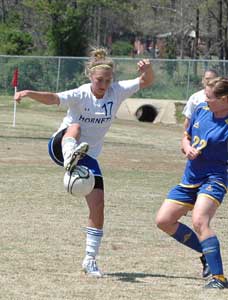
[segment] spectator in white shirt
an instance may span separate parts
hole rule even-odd
[[[204,102],[205,102],[206,99],[205,90],[206,83],[211,79],[218,77],[218,73],[216,70],[212,69],[209,69],[204,72],[202,79],[202,81],[203,89],[191,95],[186,104],[183,110],[183,115],[185,115],[184,128],[186,130],[188,128],[189,122],[191,118],[193,112],[195,108],[199,103]]]

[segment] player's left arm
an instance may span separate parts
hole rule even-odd
[[[154,74],[151,63],[149,59],[142,59],[137,63],[138,69],[141,74],[139,78],[140,79],[139,86],[140,84],[140,89],[143,88],[149,87],[154,81]]]

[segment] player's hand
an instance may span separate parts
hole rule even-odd
[[[19,104],[22,98],[27,96],[27,92],[25,89],[24,91],[16,92],[14,96],[14,100],[18,102]]]
[[[191,146],[188,147],[184,149],[186,158],[190,159],[188,160],[193,160],[199,156],[200,155],[200,151]]]
[[[146,70],[151,69],[151,64],[149,59],[144,59],[140,60],[137,64],[138,68],[138,71],[142,73],[148,71]]]
[[[151,86],[154,80],[154,74],[152,68],[152,66],[149,59],[142,59],[137,63],[138,69],[139,72],[141,73],[139,77],[140,79],[140,89],[149,87],[150,86]]]

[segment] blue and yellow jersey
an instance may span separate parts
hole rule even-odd
[[[228,155],[228,115],[224,118],[215,118],[214,114],[210,110],[206,102],[204,102],[198,105],[191,119],[187,132],[191,140],[191,145],[200,151],[200,155],[194,160],[188,160],[186,166],[182,180],[182,184],[187,185],[198,185],[209,179],[214,180],[223,184],[227,187],[228,183],[227,169]]]

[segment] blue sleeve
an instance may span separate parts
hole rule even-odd
[[[198,104],[194,110],[191,118],[190,121],[188,128],[187,127],[186,131],[190,137],[191,135],[192,137],[192,128],[197,119],[198,116],[203,106],[204,108],[205,106],[205,102],[201,102],[203,103]]]

